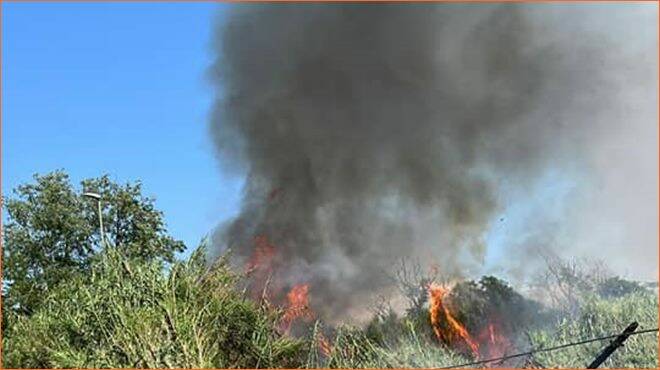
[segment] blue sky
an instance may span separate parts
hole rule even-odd
[[[222,17],[225,5],[212,3],[62,3],[3,3],[2,8],[2,186],[4,195],[17,185],[31,180],[33,173],[44,173],[60,168],[66,170],[74,181],[107,173],[120,182],[142,180],[146,195],[156,197],[157,207],[164,212],[171,233],[193,247],[219,222],[236,212],[240,194],[240,179],[224,177],[219,170],[212,145],[207,134],[207,119],[212,99],[212,90],[204,75],[212,60],[211,39],[215,17]]]

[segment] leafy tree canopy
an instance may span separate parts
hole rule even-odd
[[[167,234],[162,212],[155,209],[154,199],[142,195],[142,188],[139,182],[120,185],[111,181],[107,175],[97,178],[82,180],[80,189],[73,187],[67,174],[61,170],[43,175],[34,175],[34,182],[18,186],[9,198],[3,200],[8,215],[3,235],[3,307],[16,313],[29,314],[38,307],[45,294],[61,281],[88,270],[91,259],[102,250],[96,201],[81,194],[87,190],[101,194],[102,211],[106,240],[128,257],[142,259],[146,261],[173,262],[176,253],[185,250],[183,242],[174,239]]]

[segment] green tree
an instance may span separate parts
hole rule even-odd
[[[98,178],[82,180],[82,188],[86,191],[92,191],[101,195],[104,226],[106,239],[129,257],[147,260],[162,260],[166,262],[174,262],[175,252],[182,252],[185,248],[183,242],[174,239],[168,235],[162,212],[155,209],[154,199],[142,195],[141,182],[121,185],[111,181],[107,175]],[[93,220],[88,217],[88,222],[96,225],[96,210],[92,216]],[[87,201],[88,207],[91,202]]]
[[[113,182],[106,176],[82,181],[80,190],[73,187],[67,174],[62,171],[56,171],[45,175],[35,175],[33,183],[21,185],[14,189],[12,197],[3,200],[8,215],[3,235],[3,313],[30,314],[37,308],[45,295],[61,281],[71,278],[76,274],[88,270],[91,259],[101,250],[96,202],[81,195],[84,190],[98,192],[102,198],[104,224],[107,224],[105,235],[108,241],[128,256],[148,260],[172,262],[176,251],[184,251],[184,244],[167,235],[162,213],[154,208],[154,199],[142,196],[140,183],[120,185]]]

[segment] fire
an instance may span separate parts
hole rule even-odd
[[[247,262],[245,269],[246,273],[249,274],[257,270],[264,271],[271,271],[273,266],[273,261],[276,254],[276,249],[274,245],[270,243],[265,236],[256,236],[254,240],[255,247],[251,256]]]
[[[502,332],[496,320],[492,320],[492,322],[488,324],[486,329],[478,336],[481,343],[483,343],[482,347],[485,347],[485,352],[482,348],[482,352],[486,353],[487,357],[492,358],[505,356],[512,349],[513,345],[506,336],[501,334]]]
[[[249,283],[248,290],[253,299],[260,299],[270,305],[280,306],[284,311],[280,324],[280,330],[288,332],[293,322],[299,319],[308,320],[312,319],[314,315],[309,305],[309,284],[297,284],[291,288],[284,298],[285,286],[283,281],[279,278],[278,271],[283,267],[282,260],[278,258],[277,249],[266,236],[261,235],[254,237],[254,249],[245,266],[245,272],[249,277]]]
[[[285,309],[284,315],[282,318],[282,324],[285,331],[288,331],[292,323],[299,318],[309,320],[314,317],[313,313],[309,305],[309,284],[298,284],[291,289],[287,295],[287,305]]]
[[[503,333],[505,332],[496,316],[490,317],[487,325],[474,336],[470,334],[466,328],[452,313],[448,301],[448,295],[451,290],[450,286],[433,283],[428,286],[429,302],[429,310],[432,327],[438,340],[447,345],[456,346],[457,344],[464,345],[473,353],[476,358],[494,358],[504,356],[513,349],[513,344]]]
[[[322,354],[327,357],[328,355],[329,357],[332,352],[333,348],[329,341],[327,339],[322,333],[319,333],[318,338],[319,348]]]
[[[446,297],[451,289],[447,286],[431,283],[428,288],[430,305],[429,309],[432,327],[437,338],[445,344],[453,344],[458,339],[462,340],[471,350],[475,357],[479,357],[479,346],[475,340],[471,337],[467,330],[452,314],[446,303]],[[445,325],[442,324],[444,321]]]
[[[248,290],[251,297],[256,300],[263,300],[267,302],[274,296],[278,296],[283,288],[278,283],[277,279],[271,281],[276,272],[278,257],[276,247],[264,236],[259,235],[254,238],[254,247],[251,255],[245,265],[245,274],[249,276],[249,282]]]
[[[300,319],[308,320],[314,317],[313,313],[309,306],[309,284],[299,284],[294,286],[286,295],[286,301],[284,301],[284,288],[283,281],[278,278],[278,269],[282,267],[281,262],[277,257],[277,249],[265,236],[259,235],[254,238],[254,248],[252,253],[245,266],[245,271],[250,280],[249,291],[251,295],[254,299],[260,299],[268,303],[269,305],[274,304],[283,308],[284,312],[281,322],[281,329],[287,333],[291,325],[295,320]]]

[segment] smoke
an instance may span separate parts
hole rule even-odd
[[[276,249],[276,278],[287,284],[311,283],[312,303],[322,314],[340,316],[355,306],[354,302],[388,287],[392,264],[402,257],[419,259],[426,265],[437,265],[444,273],[459,275],[483,265],[489,249],[487,234],[511,206],[535,197],[541,179],[554,172],[576,183],[558,222],[545,216],[542,208],[528,220],[531,230],[502,251],[502,262],[515,269],[530,264],[532,247],[548,246],[569,254],[586,251],[582,231],[598,223],[604,212],[623,212],[622,217],[608,218],[624,229],[644,214],[645,237],[619,237],[617,241],[635,241],[645,255],[656,253],[657,240],[657,214],[656,54],[656,7],[640,5],[408,4],[294,4],[246,5],[235,5],[219,28],[215,43],[217,58],[212,70],[217,95],[210,127],[224,168],[246,176],[241,214],[220,227],[214,238],[219,250],[230,248],[240,261],[254,255],[254,236],[265,236]],[[611,250],[618,255],[626,254],[621,244]],[[548,235],[568,235],[566,243]]]

